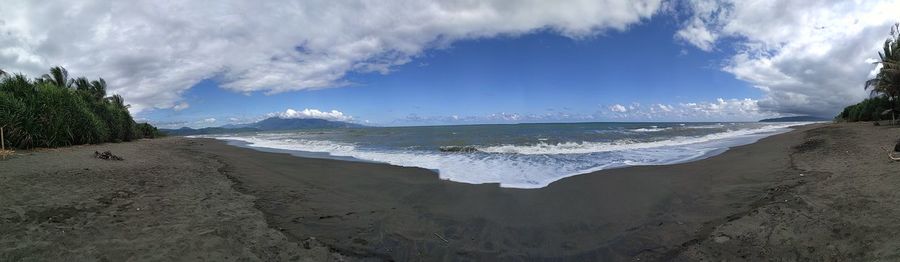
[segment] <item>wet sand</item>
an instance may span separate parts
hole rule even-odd
[[[567,178],[540,189],[501,189],[495,184],[473,185],[440,180],[433,171],[380,164],[304,158],[231,146],[216,140],[175,138],[37,152],[0,162],[0,218],[0,259],[76,255],[143,260],[146,251],[167,256],[186,254],[220,259],[222,255],[277,260],[312,256],[316,260],[613,260],[624,261],[687,260],[898,260],[900,201],[898,164],[890,162],[880,147],[892,145],[900,135],[900,129],[860,123],[812,125],[736,148],[704,160],[668,166],[646,166],[607,170]],[[113,163],[90,158],[96,148],[108,148],[127,160]],[[117,190],[125,190],[126,200],[134,202],[121,211]],[[60,219],[53,218],[52,213],[61,209],[76,209]],[[109,245],[108,238],[141,240]],[[167,235],[145,228],[174,227]],[[130,207],[149,208],[154,212],[140,213]],[[199,243],[188,249],[173,243]],[[53,231],[62,224],[68,233]],[[68,245],[65,250],[52,250],[57,245]],[[202,234],[213,227],[216,234]]]

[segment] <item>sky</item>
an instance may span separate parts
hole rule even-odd
[[[470,1],[466,0],[428,1],[216,1],[210,4],[191,1],[0,1],[0,69],[36,76],[59,64],[73,75],[107,79],[110,93],[123,95],[136,118],[164,128],[217,126],[252,122],[275,116],[287,118],[319,118],[383,126],[496,123],[606,121],[753,121],[770,117],[797,115],[833,116],[843,108],[868,96],[862,83],[875,72],[872,62],[894,23],[900,21],[900,1],[744,1],[718,0]]]

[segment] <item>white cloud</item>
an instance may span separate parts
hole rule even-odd
[[[900,1],[828,1],[824,0],[794,1],[690,0],[687,5],[692,12],[676,37],[707,51],[712,50],[726,38],[734,40],[738,49],[722,68],[736,77],[753,85],[765,92],[765,97],[757,103],[761,109],[791,114],[833,115],[843,107],[861,100],[867,94],[861,87],[872,67],[866,60],[877,56],[876,52],[886,37],[891,24],[900,19],[896,12],[900,7]]]
[[[326,111],[321,111],[317,109],[305,109],[301,111],[294,110],[290,108],[283,112],[269,114],[270,117],[291,118],[312,118],[329,120],[340,121],[352,121],[353,117],[336,110]]]
[[[655,106],[658,107],[660,111],[661,110],[665,112],[669,112],[673,110],[674,109],[673,106],[670,105],[658,104]]]
[[[623,113],[629,110],[624,106],[619,104],[615,104],[608,107],[609,110],[614,112]]]
[[[396,125],[422,125],[463,124],[490,124],[503,123],[507,124],[516,123],[537,123],[560,122],[574,122],[597,121],[596,116],[592,114],[586,114],[562,112],[549,112],[541,114],[530,114],[508,113],[501,112],[481,115],[473,115],[463,116],[457,115],[439,116],[423,116],[416,114],[410,114],[403,118],[394,120],[389,124]]]
[[[458,115],[436,116],[424,116],[416,114],[410,114],[404,118],[395,120],[390,124],[401,125],[456,124],[516,123],[582,122],[612,121],[755,121],[766,118],[785,116],[776,112],[767,111],[760,108],[758,100],[750,99],[726,99],[720,98],[713,101],[706,101],[671,104],[654,104],[642,105],[638,103],[630,103],[628,107],[621,104],[615,104],[603,107],[600,111],[592,113],[576,112],[563,112],[553,111],[540,114],[496,113],[491,114],[462,116]]]
[[[218,120],[215,118],[206,118],[202,120],[199,122],[209,124],[214,123]]]
[[[488,115],[486,120],[499,121],[509,121],[514,122],[519,121],[523,119],[523,116],[519,114],[515,113],[507,113],[503,112],[501,113],[497,113],[489,115]]]
[[[674,104],[653,104],[649,106],[643,106],[636,104],[629,111],[618,111],[613,107],[609,107],[607,111],[601,113],[604,117],[621,120],[640,121],[755,121],[760,119],[780,116],[782,114],[761,109],[757,100],[747,98],[743,99],[724,99],[720,98],[715,101],[707,102],[694,102]]]
[[[178,111],[180,111],[189,108],[190,105],[188,103],[184,102],[179,102],[181,103],[178,103],[173,106],[173,110]]]
[[[445,47],[456,40],[521,34],[546,29],[574,38],[591,36],[609,30],[622,30],[651,16],[660,9],[662,0],[607,0],[559,2],[539,0],[507,1],[261,1],[118,1],[106,0],[84,1],[20,1],[4,0],[0,9],[0,67],[8,71],[39,75],[52,65],[64,65],[74,74],[95,78],[101,76],[108,80],[111,92],[123,95],[136,113],[149,108],[175,108],[186,89],[206,78],[216,78],[228,89],[244,93],[258,91],[270,93],[327,88],[347,84],[343,78],[347,72],[389,72],[393,66],[406,63],[427,49]]]

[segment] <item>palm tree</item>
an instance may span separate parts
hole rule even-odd
[[[900,96],[900,34],[900,22],[892,26],[890,36],[884,43],[882,52],[879,52],[880,61],[874,63],[882,66],[874,78],[870,79],[865,82],[864,89],[870,90],[872,96],[883,95],[887,97],[891,100],[891,113],[894,114],[897,110],[896,106]]]
[[[108,102],[114,105],[118,108],[125,109],[130,108],[130,105],[128,105],[124,104],[124,98],[117,94],[110,97],[106,98]]]
[[[76,90],[84,92],[89,92],[91,86],[90,82],[87,78],[83,77],[79,77],[79,78],[73,80],[72,82],[76,89]]]
[[[106,82],[103,78],[99,78],[99,80],[91,81],[91,86],[90,91],[91,95],[96,99],[94,100],[101,100],[106,96],[106,92],[107,86]]]
[[[4,70],[0,69],[0,78],[1,78],[7,75],[7,74]]]
[[[58,66],[56,67],[52,67],[49,74],[45,74],[41,77],[45,81],[60,87],[68,88],[71,87],[74,81],[68,77],[68,73],[66,69],[62,67]]]

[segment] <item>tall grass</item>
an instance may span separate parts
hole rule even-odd
[[[21,74],[11,75],[0,74],[0,127],[4,128],[7,145],[15,148],[24,149],[36,147],[56,147],[83,144],[130,141],[135,139],[156,137],[161,134],[154,126],[145,123],[139,124],[134,122],[122,97],[117,95],[106,97],[106,84],[104,80],[90,81],[84,78],[66,80],[67,72],[61,67],[51,68],[51,74],[32,80]]]

